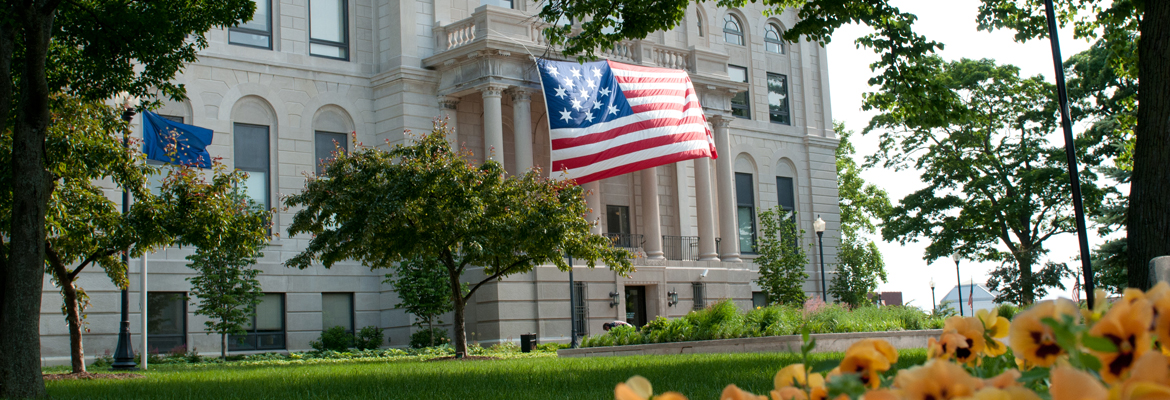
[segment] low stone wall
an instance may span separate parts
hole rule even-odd
[[[689,354],[696,353],[799,352],[801,341],[801,335],[782,336],[664,343],[651,344],[564,349],[558,351],[558,357],[622,356],[643,355]],[[884,339],[898,349],[925,348],[930,337],[938,338],[942,330],[920,330],[911,331],[816,334],[810,336],[816,340],[816,352],[843,352],[851,345],[860,340],[869,338]]]

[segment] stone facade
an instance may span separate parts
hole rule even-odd
[[[175,79],[186,87],[189,100],[168,103],[158,112],[216,132],[210,152],[232,168],[249,162],[236,159],[240,129],[266,129],[268,162],[264,190],[271,205],[302,188],[307,174],[316,172],[318,132],[332,132],[369,145],[385,146],[409,140],[404,131],[427,133],[436,118],[445,117],[457,129],[453,140],[482,158],[486,149],[513,174],[534,165],[548,168],[550,155],[547,117],[530,54],[547,54],[535,2],[481,4],[464,0],[344,0],[341,44],[321,40],[310,22],[311,0],[272,1],[268,46],[244,46],[233,35],[253,32],[214,30],[208,33],[209,47]],[[759,4],[728,10],[709,2],[690,6],[684,26],[617,47],[604,57],[628,63],[684,69],[690,73],[715,134],[720,159],[678,163],[607,179],[589,186],[599,233],[611,233],[639,252],[637,272],[625,279],[603,268],[575,270],[584,299],[580,309],[587,333],[601,333],[601,323],[627,317],[628,288],[645,308],[641,318],[682,316],[698,304],[731,298],[744,309],[752,305],[756,271],[752,255],[737,251],[740,206],[750,206],[752,215],[781,203],[780,193],[791,193],[806,247],[817,242],[811,224],[819,216],[829,223],[824,239],[825,266],[832,272],[836,259],[838,212],[834,151],[838,143],[832,130],[825,48],[812,42],[780,43],[770,40],[767,31],[795,24],[795,12],[765,17]],[[272,350],[305,351],[333,316],[323,304],[323,293],[351,293],[351,324],[357,328],[374,324],[385,331],[389,346],[405,346],[413,330],[412,317],[394,308],[399,298],[382,280],[385,273],[353,263],[299,270],[286,268],[282,262],[306,247],[307,239],[280,234],[265,251],[259,265],[264,292],[278,294],[281,346]],[[568,276],[550,265],[482,287],[468,307],[469,339],[487,345],[535,332],[542,341],[568,341],[570,313]],[[114,352],[118,322],[119,292],[96,267],[80,275],[79,283],[91,296],[84,347],[90,357]],[[68,337],[57,288],[45,277],[41,325],[44,363],[68,363]],[[191,249],[167,248],[149,256],[149,292],[187,292]],[[194,315],[195,305],[187,304],[181,313],[182,341],[201,352],[219,353],[219,338],[202,332],[205,319]],[[785,76],[788,124],[770,122],[768,74]],[[131,260],[131,327],[137,352],[142,328],[140,304],[142,260]],[[820,296],[820,255],[811,250],[805,292]],[[274,216],[274,233],[285,233],[295,210],[281,210]],[[749,177],[750,201],[736,194],[736,174]],[[619,226],[611,226],[607,205],[626,212]],[[747,81],[730,79],[729,66],[743,67]],[[345,57],[317,57],[321,49],[343,49]],[[481,272],[473,269],[466,278],[475,280]],[[792,181],[791,191],[777,186]],[[679,303],[667,301],[673,291]]]

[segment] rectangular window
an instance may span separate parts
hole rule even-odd
[[[345,60],[349,60],[347,0],[310,0],[309,17],[310,21],[310,36],[309,53],[315,56]]]
[[[741,118],[750,119],[750,99],[749,90],[745,90],[734,95],[731,100],[732,114],[737,117]],[[748,74],[746,68],[732,65],[728,65],[728,72],[729,76],[732,81],[748,83]]]
[[[766,296],[764,292],[760,291],[756,291],[752,293],[753,307],[764,307],[768,305]]]
[[[607,231],[607,235],[613,242],[615,247],[632,248],[640,245],[631,233],[629,208],[628,206],[606,205]]]
[[[166,353],[170,352],[181,353],[186,353],[187,311],[187,298],[184,292],[148,292],[147,298],[148,324],[148,344],[150,353]]]
[[[240,45],[268,49],[272,49],[272,30],[271,5],[270,0],[252,0],[255,4],[255,12],[252,19],[229,29],[228,36],[228,40],[230,44]]]
[[[286,296],[282,293],[266,293],[261,296],[261,301],[257,306],[251,319],[245,326],[246,334],[242,336],[234,335],[229,336],[229,350],[233,351],[242,350],[279,350],[286,349],[285,332],[285,307],[284,300]]]
[[[769,73],[767,75],[769,110],[769,114],[771,122],[787,125],[791,125],[791,121],[788,98],[788,89],[787,78],[785,75]]]
[[[249,176],[244,180],[242,189],[247,196],[266,208],[270,208],[269,195],[269,170],[270,166],[269,139],[269,127],[265,126],[238,123],[234,125],[234,151],[235,169],[247,172]]]
[[[700,310],[704,309],[706,305],[705,300],[705,284],[702,282],[692,282],[693,296],[693,302],[694,300],[693,310]]]
[[[587,282],[574,282],[574,286],[573,322],[576,326],[576,331],[579,337],[588,335],[587,323],[588,313],[588,305],[586,296],[587,292]]]
[[[315,131],[315,151],[317,174],[322,174],[324,162],[334,158],[334,152],[339,149],[344,152],[348,151],[346,134],[333,132]]]
[[[754,189],[752,175],[744,173],[735,173],[736,194],[737,206],[737,217],[739,233],[739,248],[741,253],[755,253],[756,235],[755,225],[754,198]]]
[[[784,210],[789,211],[795,210],[795,191],[793,178],[787,177],[776,177],[778,200],[778,204],[783,207]]]
[[[338,326],[345,327],[347,331],[354,332],[354,322],[353,293],[322,293],[322,328],[323,330]]]

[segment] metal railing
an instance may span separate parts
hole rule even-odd
[[[607,233],[603,235],[610,239],[612,246],[623,248],[641,248],[644,243],[643,234],[613,233]]]
[[[698,236],[675,236],[663,235],[662,240],[664,255],[668,260],[685,261],[697,261],[699,258],[698,241]]]

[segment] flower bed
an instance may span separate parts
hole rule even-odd
[[[778,306],[760,307],[743,314],[730,300],[721,301],[705,309],[691,312],[683,317],[672,320],[660,317],[648,323],[639,330],[627,326],[617,327],[604,334],[589,336],[583,339],[580,347],[592,347],[725,339],[748,338],[800,334],[805,327],[812,333],[843,333],[876,332],[936,329],[943,327],[943,318],[933,317],[916,308],[906,307],[866,307],[850,310],[840,305],[826,305],[818,299],[801,308]]]
[[[982,310],[974,317],[952,317],[946,319],[941,336],[929,339],[927,362],[900,370],[894,368],[899,355],[890,344],[881,339],[865,339],[849,347],[839,363],[810,363],[809,355],[817,344],[804,330],[801,354],[805,362],[784,367],[774,377],[774,389],[765,397],[741,390],[732,383],[723,390],[720,400],[862,399],[867,400],[905,399],[918,400],[977,399],[1040,400],[1170,399],[1170,358],[1164,354],[1170,351],[1170,308],[1170,284],[1162,282],[1148,292],[1128,289],[1121,300],[1109,306],[1102,291],[1097,293],[1097,308],[1086,311],[1067,299],[1038,302],[1009,320]],[[636,376],[614,387],[617,400],[686,399],[681,393],[669,392],[654,396],[652,387],[646,379]]]

